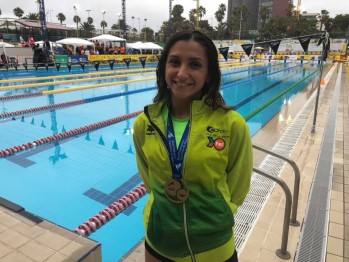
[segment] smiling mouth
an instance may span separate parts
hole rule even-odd
[[[175,81],[173,82],[178,86],[183,87],[187,87],[193,84],[191,83],[183,83]]]

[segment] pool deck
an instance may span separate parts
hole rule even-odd
[[[312,112],[294,148],[290,157],[299,167],[301,175],[297,219],[301,225],[297,227],[289,226],[287,249],[292,258],[285,260],[277,257],[276,252],[281,246],[285,207],[285,196],[281,188],[276,184],[267,201],[264,205],[239,253],[239,262],[294,261],[302,234],[301,229],[305,227],[306,213],[313,183],[317,172],[318,161],[324,148],[324,140],[330,110],[333,105],[334,92],[338,74],[337,68],[321,94],[315,133],[311,132],[313,124]],[[27,262],[36,261],[77,261],[92,262],[101,261],[101,246],[95,242],[44,220],[29,215],[23,216],[4,207],[0,206],[0,262],[15,261]],[[330,205],[329,210],[326,247],[326,262],[349,262],[349,105],[349,80],[348,67],[344,67],[341,77],[340,94],[336,119],[336,131],[333,135],[335,141],[334,154],[332,159],[333,167],[331,176]],[[275,144],[282,134],[275,131],[275,123],[279,118],[275,117],[253,139],[254,144],[267,149],[272,150]],[[137,262],[144,261],[144,248],[142,242],[122,260],[128,262]],[[294,175],[293,169],[286,165],[280,176],[293,191]],[[255,152],[255,167],[259,166],[264,157],[260,152]]]
[[[281,188],[276,185],[247,238],[239,253],[239,262],[268,262],[295,261],[301,236],[301,230],[304,226],[305,216],[314,177],[317,171],[318,160],[323,147],[324,134],[333,97],[334,88],[336,83],[338,73],[336,69],[326,85],[326,91],[321,93],[316,124],[315,133],[312,133],[313,121],[313,111],[290,157],[297,165],[301,174],[297,219],[300,223],[299,227],[290,226],[288,235],[287,250],[292,258],[286,260],[277,256],[276,251],[281,248],[282,235],[285,209],[285,195]],[[327,244],[324,256],[328,262],[349,262],[349,105],[349,80],[348,67],[344,67],[341,78],[340,93],[336,123],[335,146],[335,153],[333,157],[333,171],[331,184],[329,218],[329,224],[327,229]],[[254,144],[271,151],[278,137],[273,121],[278,121],[278,115],[264,127],[253,139]],[[139,262],[144,261],[144,248],[142,242],[122,261],[127,262]],[[294,173],[292,168],[286,165],[281,176],[293,193]],[[258,166],[261,160],[260,152],[255,152],[255,166]]]

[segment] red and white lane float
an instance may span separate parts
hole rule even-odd
[[[58,141],[64,139],[79,135],[91,131],[117,123],[136,116],[144,111],[137,111],[132,113],[111,119],[103,121],[97,123],[67,131],[51,136],[44,138],[39,139],[32,142],[30,142],[20,145],[5,149],[0,150],[0,157],[7,157],[12,155],[18,152],[26,150],[42,145]]]
[[[138,187],[110,205],[96,215],[91,218],[73,230],[76,233],[87,237],[93,233],[112,219],[122,212],[127,208],[146,194],[146,189],[143,183],[142,185]]]

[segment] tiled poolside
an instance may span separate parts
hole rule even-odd
[[[311,132],[313,122],[313,112],[310,106],[304,110],[308,110],[309,118],[293,150],[291,157],[297,164],[301,173],[300,189],[297,219],[302,225],[298,227],[289,226],[289,231],[287,249],[291,256],[287,261],[276,256],[276,250],[280,249],[285,208],[285,198],[281,188],[276,185],[239,253],[239,262],[246,262],[293,261],[296,255],[309,197],[314,177],[317,173],[317,167],[319,156],[323,147],[324,136],[328,121],[328,117],[334,97],[334,92],[338,73],[337,69],[321,94],[315,133]],[[0,207],[0,262],[9,261],[21,262],[30,261],[101,261],[101,245],[93,241],[39,218],[26,214],[29,219],[4,207]],[[333,157],[333,170],[329,217],[328,237],[326,253],[327,262],[349,262],[349,128],[349,109],[348,105],[349,95],[348,67],[343,67],[341,82],[336,125],[335,142],[335,153]],[[279,116],[275,116],[253,139],[253,144],[272,150],[282,135],[280,129],[275,129],[276,124],[279,120]],[[143,261],[143,242],[123,259],[128,262],[135,261]],[[281,178],[293,189],[294,177],[293,171],[287,164],[283,171]],[[265,155],[255,150],[255,166],[258,167],[262,162]],[[295,101],[289,110],[296,112],[304,105]],[[288,129],[286,123],[284,129]]]

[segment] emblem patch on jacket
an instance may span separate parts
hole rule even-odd
[[[215,139],[211,137],[208,137],[209,142],[210,143],[206,146],[212,148],[214,147],[216,150],[220,150],[219,151],[224,149],[226,144],[225,140],[221,138],[217,138]]]
[[[147,132],[146,130],[146,135],[155,135],[155,129],[152,127],[154,126],[148,125]]]
[[[226,145],[226,140],[224,140],[229,138],[228,131],[220,129],[215,127],[209,126],[207,126],[206,130],[206,134],[209,141],[207,147],[212,148],[214,148],[219,151],[224,149]]]

